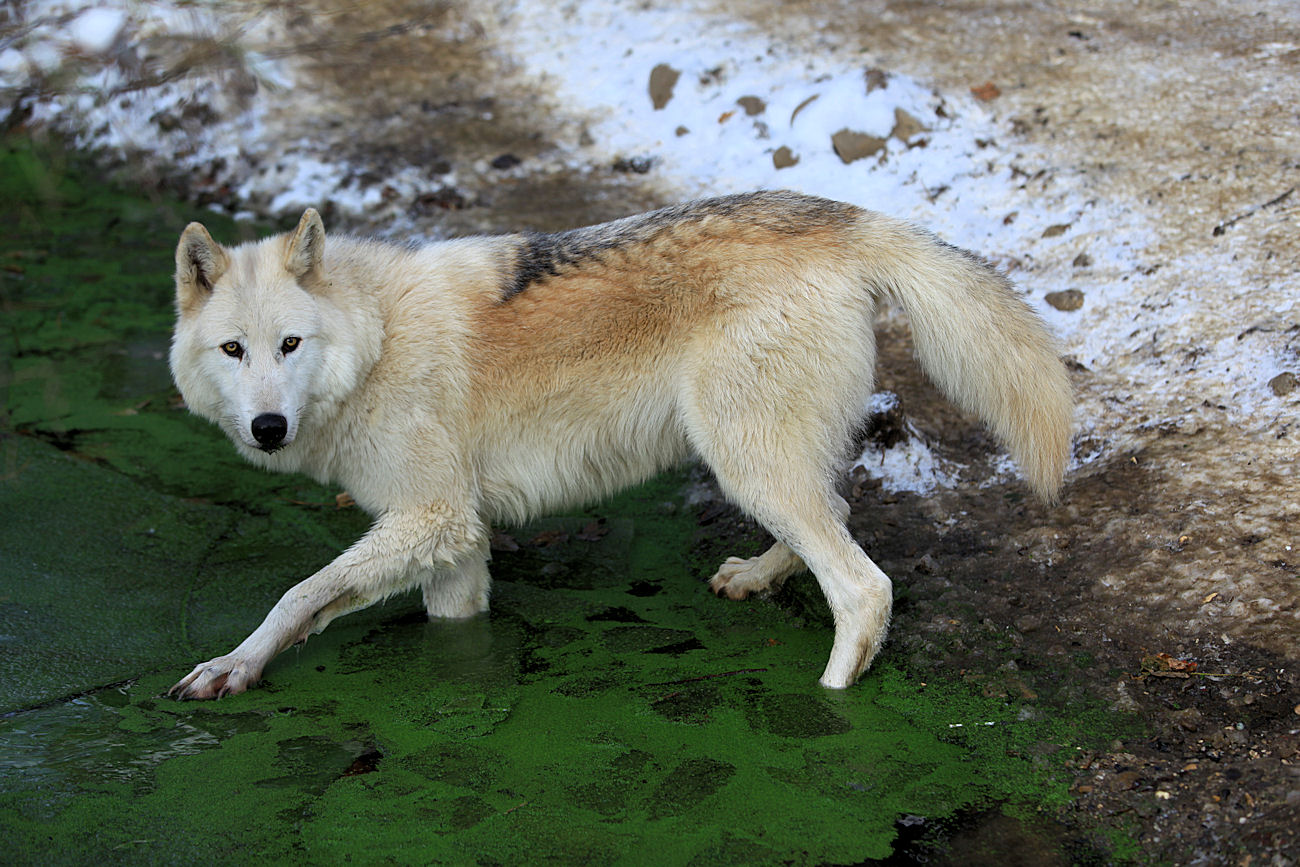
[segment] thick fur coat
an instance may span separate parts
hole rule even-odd
[[[1073,402],[1064,368],[1045,326],[999,274],[975,257],[905,223],[846,204],[789,193],[756,193],[706,200],[561,234],[465,238],[412,247],[330,236],[315,211],[307,210],[295,232],[232,248],[222,247],[196,222],[185,229],[176,252],[177,322],[171,354],[172,372],[191,410],[219,424],[246,458],[268,469],[302,472],[344,487],[376,520],[367,534],[331,563],[287,592],[253,633],[231,653],[199,665],[173,689],[183,697],[204,698],[240,692],[254,684],[271,658],[338,617],[418,584],[431,617],[469,618],[488,609],[488,528],[604,496],[694,455],[709,465],[726,495],[765,526],[779,542],[759,558],[726,561],[710,583],[715,592],[736,599],[771,588],[803,568],[812,569],[837,624],[823,685],[846,688],[870,665],[885,636],[891,609],[891,582],[850,537],[833,477],[873,391],[876,305],[889,298],[906,308],[923,369],[954,402],[980,416],[1006,445],[1037,494],[1055,497],[1068,454]]]

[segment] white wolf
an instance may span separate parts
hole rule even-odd
[[[367,534],[337,559],[287,592],[256,630],[231,653],[199,665],[172,689],[187,698],[239,693],[255,683],[272,657],[342,615],[419,584],[430,617],[465,618],[488,609],[488,524],[521,521],[544,511],[604,496],[695,454],[711,468],[724,492],[780,540],[756,559],[727,559],[710,582],[714,591],[735,599],[770,588],[806,566],[814,573],[835,617],[834,641],[821,683],[846,688],[866,669],[883,643],[891,610],[891,583],[844,529],[847,505],[835,492],[832,476],[873,391],[876,304],[890,297],[907,309],[924,371],[959,405],[980,415],[1009,448],[1033,489],[1050,500],[1059,487],[1069,448],[1072,404],[1066,373],[1046,328],[1001,277],[979,259],[907,224],[850,205],[789,193],[757,193],[706,200],[561,234],[466,238],[414,248],[347,238],[326,238],[319,214],[309,209],[294,232],[227,250],[195,222],[182,234],[176,254],[177,322],[171,354],[173,375],[191,410],[219,424],[246,458],[265,468],[302,472],[342,486],[376,519]]]

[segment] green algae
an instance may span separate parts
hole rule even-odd
[[[5,308],[0,459],[0,814],[10,863],[570,863],[611,864],[854,863],[891,856],[903,815],[936,820],[988,810],[1028,815],[1057,808],[1067,798],[1060,763],[1109,719],[1085,708],[1064,716],[1032,701],[990,698],[939,673],[913,671],[887,652],[859,686],[833,694],[816,685],[832,636],[818,613],[768,600],[724,601],[709,595],[705,580],[715,564],[692,561],[695,515],[683,505],[684,474],[671,474],[595,507],[515,529],[495,556],[492,614],[459,623],[426,622],[413,595],[350,616],[271,664],[259,689],[215,703],[180,703],[163,694],[192,664],[240,641],[284,589],[330,559],[365,528],[364,516],[332,507],[334,492],[298,478],[266,475],[240,463],[218,432],[177,408],[166,374],[172,244],[190,214],[170,200],[132,195],[95,181],[78,158],[12,139],[3,147],[0,184],[19,218],[0,232],[0,301]],[[223,223],[217,233],[234,238],[244,229]]]

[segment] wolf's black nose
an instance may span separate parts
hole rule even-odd
[[[251,431],[254,438],[262,449],[269,451],[279,447],[287,432],[287,422],[284,416],[272,413],[263,413],[254,418],[251,423]]]

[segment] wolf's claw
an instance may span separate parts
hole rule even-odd
[[[227,656],[217,658],[199,665],[188,675],[168,690],[168,696],[174,695],[180,700],[220,698],[245,692],[260,677],[260,670],[254,671],[241,659]]]

